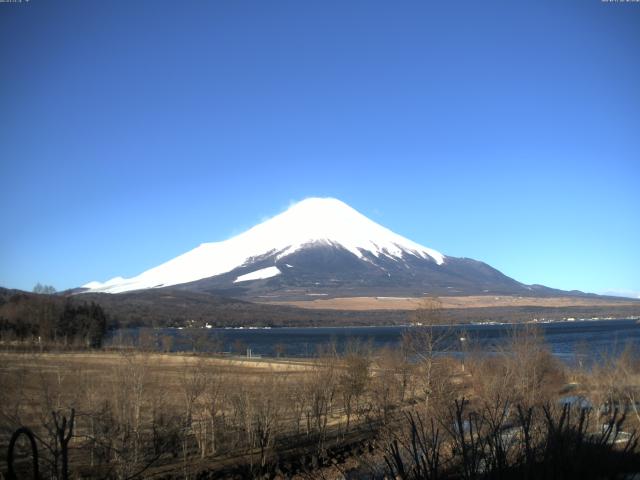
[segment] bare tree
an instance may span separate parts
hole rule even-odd
[[[174,337],[170,335],[163,335],[160,340],[161,346],[163,352],[168,353],[172,352],[174,343]]]
[[[286,346],[282,343],[277,343],[274,347],[274,352],[276,353],[276,357],[279,358],[286,352]]]
[[[205,328],[189,328],[184,331],[187,338],[190,344],[193,353],[201,353],[207,351],[209,344],[209,330]]]
[[[636,428],[640,431],[640,413],[639,409],[640,401],[640,353],[636,347],[629,343],[624,350],[618,359],[615,366],[615,376],[617,376],[620,387],[620,395],[623,400],[624,410],[632,412],[635,418]]]
[[[56,290],[53,286],[49,285],[43,285],[38,282],[33,288],[33,292],[39,294],[52,294],[56,293]]]
[[[409,355],[415,359],[425,406],[429,408],[437,382],[446,377],[450,372],[443,372],[442,364],[437,362],[437,357],[450,347],[453,336],[453,328],[444,324],[441,301],[438,297],[426,297],[420,307],[411,314],[410,318],[414,326],[404,333],[402,339],[402,345]]]
[[[156,331],[152,328],[138,328],[138,348],[146,352],[152,352],[157,350],[158,342],[158,335]]]
[[[398,350],[385,347],[377,352],[371,380],[371,399],[377,411],[377,415],[385,424],[388,420],[392,409],[403,401],[405,388],[403,388],[403,384],[402,377],[398,375],[398,367],[401,356]]]
[[[194,435],[197,441],[203,456],[206,449],[206,434],[205,423],[199,403],[200,398],[204,393],[206,382],[206,376],[202,359],[200,359],[194,364],[185,360],[182,367],[179,381],[183,400],[183,422],[182,442],[183,464],[183,473],[185,478],[189,478],[190,474],[188,460],[189,450],[188,445],[190,436]]]
[[[143,444],[143,410],[147,396],[148,379],[148,356],[144,354],[133,354],[123,353],[118,364],[114,370],[113,390],[111,400],[112,423],[110,427],[113,431],[112,438],[113,442],[111,447],[116,465],[116,472],[119,478],[125,478],[129,477],[138,470],[143,460],[142,448]]]
[[[254,402],[252,427],[255,432],[255,438],[260,454],[259,464],[260,468],[260,473],[264,473],[270,451],[274,444],[284,412],[284,406],[282,394],[283,390],[283,378],[279,375],[271,371],[271,375],[262,375],[256,386],[255,395],[252,400]]]
[[[217,442],[218,422],[222,416],[227,399],[229,385],[219,368],[213,365],[209,365],[204,369],[205,379],[205,383],[201,401],[209,421],[209,431],[208,435],[209,441],[209,451],[213,454],[217,451]],[[202,457],[206,454],[207,448],[205,440],[202,450]]]
[[[345,432],[349,432],[351,418],[354,411],[358,411],[359,403],[360,399],[364,394],[369,382],[370,376],[370,349],[355,341],[347,344],[342,360],[342,368],[339,374],[338,380],[342,397],[342,404],[346,418]]]
[[[327,355],[320,358],[314,365],[309,374],[306,393],[307,398],[306,402],[307,408],[306,414],[307,428],[308,431],[315,431],[317,436],[316,450],[321,453],[324,449],[329,418],[332,412],[337,391],[338,377],[335,355]]]
[[[533,405],[542,405],[551,399],[565,382],[563,368],[558,364],[558,360],[554,358],[544,340],[541,330],[535,326],[526,325],[513,331],[511,340],[502,355],[505,360],[514,363],[510,366],[512,385],[516,402],[526,408]]]
[[[245,355],[247,351],[248,346],[247,345],[244,341],[240,339],[236,339],[232,344],[232,348],[233,352],[237,355]]]

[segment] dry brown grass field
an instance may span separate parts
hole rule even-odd
[[[523,306],[546,307],[573,307],[638,305],[637,301],[621,299],[603,298],[568,297],[544,297],[498,296],[438,296],[442,309],[455,309],[498,307],[519,307]],[[313,299],[301,301],[271,302],[261,302],[272,304],[293,306],[310,309],[326,309],[362,311],[371,310],[414,310],[422,308],[425,300],[432,297],[342,297],[344,298]]]
[[[462,360],[438,354],[440,339],[429,329],[417,329],[403,341],[401,349],[372,351],[365,345],[354,343],[341,355],[330,349],[312,360],[252,359],[180,354],[162,354],[150,351],[103,351],[28,353],[0,353],[0,471],[5,476],[8,468],[6,452],[11,434],[19,427],[28,427],[38,438],[41,478],[97,478],[120,479],[151,478],[253,478],[332,479],[348,473],[354,478],[380,478],[391,474],[402,479],[431,477],[404,477],[393,469],[417,452],[403,452],[419,418],[423,436],[436,427],[441,433],[424,443],[436,441],[438,462],[457,479],[467,460],[450,447],[459,441],[469,441],[485,455],[495,455],[472,438],[459,438],[453,425],[468,413],[483,437],[514,425],[545,433],[545,422],[564,421],[570,438],[574,438],[576,428],[587,444],[595,433],[586,430],[614,415],[618,421],[623,411],[628,433],[640,425],[640,363],[634,351],[590,369],[570,369],[551,356],[535,329],[518,335],[506,349],[488,355],[470,349]],[[583,396],[602,408],[585,410],[589,422],[565,422],[557,406],[559,397]],[[512,445],[511,463],[496,467],[504,470],[504,478],[519,478],[515,472],[531,458]],[[14,464],[22,478],[29,478],[29,453],[24,442],[18,444]],[[618,461],[617,452],[606,450],[606,461]],[[547,445],[549,441],[540,432],[537,445]],[[69,433],[69,445],[60,440],[60,432]],[[65,475],[64,458],[68,458],[69,473]],[[517,412],[531,412],[529,417],[518,417]]]
[[[42,447],[41,458],[48,458],[45,468],[55,479],[60,466],[60,446],[56,444],[52,411],[70,418],[73,408],[75,416],[74,435],[69,448],[70,464],[77,474],[113,478],[136,478],[137,470],[149,475],[187,478],[199,471],[241,471],[240,475],[265,469],[275,451],[295,456],[302,445],[302,453],[318,453],[349,439],[362,440],[361,428],[366,423],[368,431],[377,420],[372,409],[389,408],[397,395],[389,391],[382,397],[387,404],[373,406],[369,391],[379,368],[368,358],[352,362],[348,359],[326,358],[306,361],[294,360],[227,358],[129,351],[125,352],[89,352],[29,353],[0,353],[0,451],[6,452],[11,432],[21,426],[28,426],[38,437]],[[6,471],[7,465],[0,462],[0,471]],[[27,466],[23,457],[21,467]]]

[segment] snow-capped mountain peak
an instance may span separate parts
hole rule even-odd
[[[309,198],[295,204],[283,213],[253,228],[236,238],[257,236],[263,239],[265,244],[277,245],[276,249],[280,252],[278,257],[283,257],[299,249],[306,244],[325,241],[330,244],[339,245],[352,253],[360,259],[366,251],[378,256],[385,253],[398,258],[407,253],[425,258],[429,256],[439,264],[444,261],[444,256],[440,253],[411,241],[372,221],[343,202],[333,198]]]
[[[325,245],[344,249],[359,259],[368,261],[371,255],[377,258],[382,256],[399,260],[411,256],[432,261],[439,265],[445,263],[445,255],[409,240],[374,222],[339,200],[332,198],[308,198],[292,206],[284,212],[230,239],[221,242],[205,243],[188,252],[132,278],[126,279],[118,277],[103,283],[93,281],[83,286],[88,290],[112,293],[181,284],[220,275],[250,264],[257,259],[273,254],[276,261],[305,248],[316,245]],[[249,273],[237,278],[235,282],[244,282],[255,279],[269,278],[280,274],[280,269],[262,267],[253,274]]]

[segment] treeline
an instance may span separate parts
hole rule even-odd
[[[31,294],[21,292],[2,298],[0,305],[0,340],[5,344],[12,344],[18,342],[36,344],[43,346],[55,345],[68,347],[70,346],[92,348],[101,347],[107,330],[107,318],[101,306],[93,302],[84,302],[69,298],[52,295]]]
[[[207,324],[217,327],[242,327],[340,326],[403,325],[413,321],[413,312],[398,310],[360,311],[332,310],[313,310],[287,306],[253,303],[206,293],[169,289],[153,289],[145,291],[127,292],[115,295],[100,293],[87,293],[70,297],[76,302],[94,303],[100,306],[106,315],[111,329],[134,327],[201,327]],[[440,309],[440,315],[443,323],[467,323],[490,320],[498,322],[526,322],[542,318],[559,320],[570,317],[579,318],[607,317],[628,318],[640,315],[640,302],[636,305],[564,307],[496,307]],[[22,300],[27,302],[34,298],[34,303],[41,303],[45,297],[60,301],[62,295],[42,296],[0,288],[0,305],[16,295],[23,295]]]

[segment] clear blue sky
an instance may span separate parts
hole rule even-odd
[[[65,1],[35,0],[0,5],[0,286],[29,289],[38,281],[63,289],[95,280],[134,275],[205,242],[226,239],[307,196],[335,196],[396,232],[446,254],[481,259],[520,281],[567,289],[640,292],[640,3],[604,3],[598,0],[513,2],[343,1]]]

